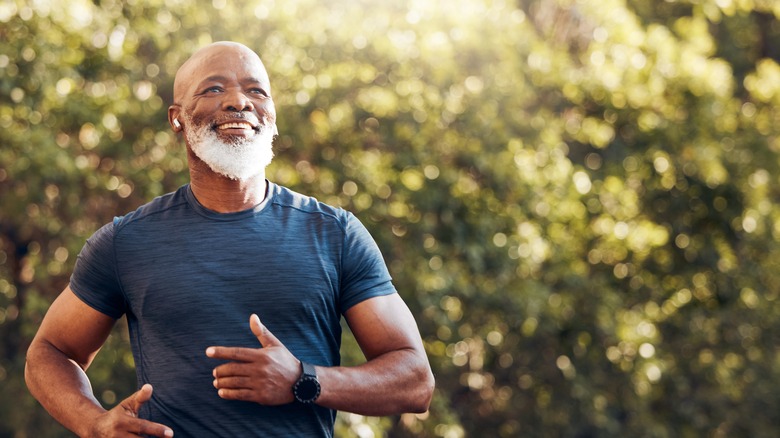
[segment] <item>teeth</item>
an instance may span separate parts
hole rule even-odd
[[[222,130],[234,128],[241,129],[252,129],[251,125],[247,123],[243,123],[233,122],[234,123],[229,123],[223,124],[218,126],[218,129]]]

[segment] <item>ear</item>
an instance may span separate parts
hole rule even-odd
[[[181,113],[181,109],[179,105],[171,105],[168,110],[168,121],[171,126],[172,130],[176,133],[180,132],[183,128],[181,119],[180,115]]]

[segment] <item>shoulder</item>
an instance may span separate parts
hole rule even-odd
[[[302,194],[280,185],[271,182],[272,204],[280,209],[287,209],[301,214],[319,218],[326,221],[332,221],[339,224],[340,227],[345,228],[354,217],[351,213],[341,208],[332,206],[322,202],[313,197]]]
[[[131,224],[153,218],[168,212],[173,211],[187,204],[186,193],[188,189],[188,184],[175,191],[155,198],[151,201],[124,215],[115,217],[113,221],[113,224],[117,231]]]

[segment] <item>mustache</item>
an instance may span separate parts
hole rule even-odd
[[[255,131],[261,132],[270,130],[275,138],[279,135],[278,129],[276,123],[268,115],[264,114],[259,119],[255,114],[244,112],[239,112],[231,114],[223,114],[215,116],[213,119],[207,120],[200,118],[194,118],[188,114],[180,115],[187,125],[193,129],[207,129],[214,130],[219,125],[223,123],[236,122],[246,122],[252,125]]]
[[[269,116],[265,114],[260,118],[251,113],[243,112],[238,112],[233,114],[225,114],[219,115],[210,120],[206,121],[205,118],[196,118],[186,114],[182,114],[181,116],[185,121],[195,125],[210,125],[213,127],[223,123],[238,122],[246,122],[254,126],[271,126],[275,125]]]

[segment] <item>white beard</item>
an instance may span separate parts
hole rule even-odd
[[[187,124],[190,129],[186,129],[184,133],[193,153],[210,167],[213,171],[233,180],[246,180],[256,175],[271,163],[274,155],[272,145],[275,129],[270,125],[261,124],[256,135],[249,138],[237,137],[235,141],[227,142],[220,139],[217,134],[206,125],[195,126],[190,119]]]

